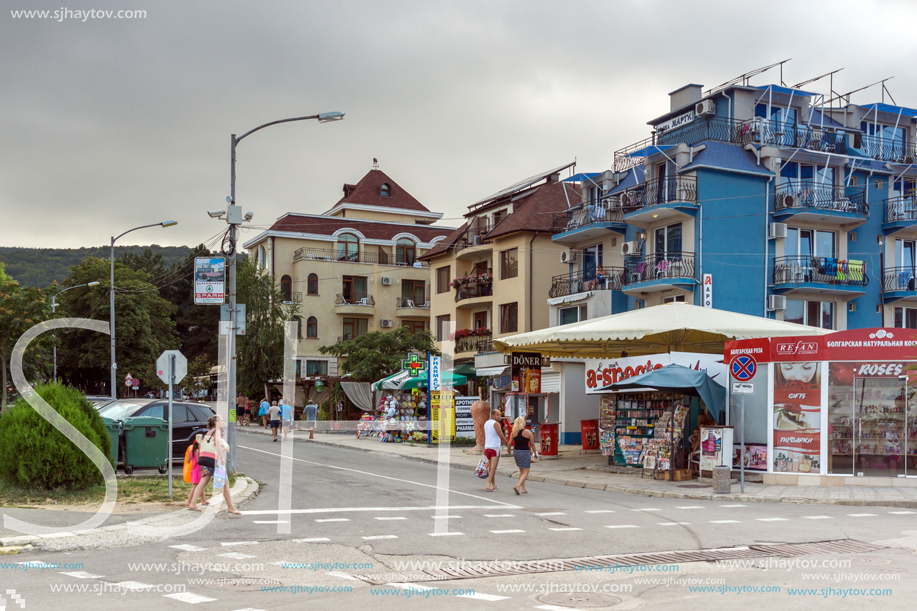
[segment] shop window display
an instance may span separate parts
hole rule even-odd
[[[774,472],[818,473],[820,466],[820,454],[821,432],[820,425],[821,403],[821,379],[818,361],[776,363],[774,389]]]

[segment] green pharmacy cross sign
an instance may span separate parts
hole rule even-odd
[[[411,354],[408,360],[402,360],[402,369],[411,372],[412,376],[417,376],[422,371],[426,369],[426,362],[420,358],[417,354]]]

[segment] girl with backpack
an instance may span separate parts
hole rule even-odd
[[[191,508],[193,495],[201,479],[201,470],[199,462],[198,464],[199,445],[196,439],[186,452],[185,461],[185,467],[183,474],[184,482],[193,484],[185,507]],[[205,496],[205,490],[201,489],[200,493],[201,505],[210,505]]]
[[[229,449],[228,445],[222,438],[222,433],[225,423],[219,416],[211,416],[207,422],[208,429],[207,433],[198,435],[196,439],[199,445],[199,456],[198,460],[201,468],[201,479],[192,495],[192,503],[188,508],[204,511],[196,506],[193,499],[197,498],[198,490],[203,491],[212,478],[218,478],[214,485],[215,490],[222,486],[223,497],[227,506],[228,514],[242,515],[233,505],[229,489],[228,479],[225,468],[225,456]]]

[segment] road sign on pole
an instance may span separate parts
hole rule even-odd
[[[751,355],[739,355],[732,360],[730,366],[730,372],[733,378],[740,382],[745,382],[751,380],[754,376],[756,372],[756,361]]]
[[[157,360],[156,365],[157,375],[165,384],[181,382],[187,374],[187,359],[177,350],[165,350]],[[169,359],[170,355],[175,355],[175,363],[174,380],[170,376]]]

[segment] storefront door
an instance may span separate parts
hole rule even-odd
[[[844,401],[831,410],[831,450],[832,454],[829,473],[835,474],[894,477],[907,475],[906,457],[908,452],[907,443],[908,416],[904,408],[903,383],[896,378],[854,378],[852,401]],[[913,446],[917,440],[912,440]]]

